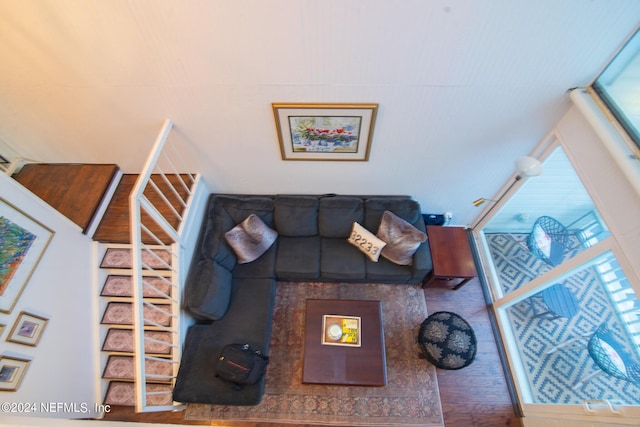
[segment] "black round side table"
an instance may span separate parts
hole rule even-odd
[[[455,370],[463,368],[471,364],[475,357],[477,349],[477,342],[475,334],[470,325],[461,316],[450,312],[442,311],[433,314],[423,321],[420,328],[418,340],[423,352],[423,357],[440,369]]]

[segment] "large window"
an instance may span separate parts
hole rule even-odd
[[[596,80],[593,84],[593,88],[599,96],[636,144],[640,148],[640,30],[631,38]]]
[[[519,398],[526,416],[555,413],[577,416],[593,412],[603,417],[619,417],[627,423],[636,423],[640,418],[640,303],[637,292],[638,280],[633,267],[610,227],[556,135],[542,157],[544,168],[542,175],[520,181],[515,192],[479,223],[474,232],[499,328]]]

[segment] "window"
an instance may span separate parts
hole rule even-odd
[[[592,85],[593,89],[629,135],[638,147],[640,147],[640,30],[630,39],[601,74],[597,78]]]

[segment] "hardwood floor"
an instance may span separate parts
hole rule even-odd
[[[14,179],[86,231],[98,207],[114,176],[119,170],[118,165],[108,164],[28,164],[23,166],[22,170],[12,175]]]
[[[129,207],[129,197],[139,175],[124,174],[106,211],[93,237],[94,240],[107,243],[130,243]],[[173,227],[177,227],[180,220],[173,214],[164,201],[160,199],[156,192],[147,187],[145,194],[151,202],[167,219]],[[167,196],[168,200],[176,211],[182,214],[184,209],[178,198],[173,193],[165,182],[158,175],[153,175],[152,179],[156,184]],[[171,243],[171,239],[165,234],[149,216],[143,213],[142,222],[164,243]],[[168,175],[167,177],[182,200],[186,200],[187,192],[179,182],[180,178],[174,175]],[[148,244],[156,243],[153,239],[147,236],[143,236],[143,241]],[[189,179],[186,175],[182,175],[183,182],[189,183]]]
[[[433,287],[424,290],[429,313],[440,311],[453,311],[464,317],[474,329],[478,340],[478,351],[475,361],[469,366],[458,371],[436,370],[446,427],[517,427],[522,426],[520,419],[515,415],[508,391],[505,378],[479,280],[474,279],[456,292],[447,288]],[[141,414],[135,414],[131,408],[115,407],[104,419],[113,420],[158,423],[247,427],[289,427],[293,424],[230,422],[219,423],[204,421],[184,421],[182,412],[168,412]]]
[[[475,427],[522,426],[520,419],[516,417],[509,393],[505,377],[480,283],[476,277],[459,290],[453,291],[446,288],[433,287],[425,289],[425,295],[428,312],[447,311],[456,312],[466,319],[474,329],[478,342],[478,348],[476,358],[470,366],[460,370],[437,370],[437,375],[445,422],[445,426],[471,426]]]

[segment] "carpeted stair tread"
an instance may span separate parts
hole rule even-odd
[[[106,308],[101,322],[102,324],[125,325],[133,325],[133,317],[134,319],[133,306],[131,303],[123,302],[109,302]],[[171,322],[171,318],[169,314],[162,313],[146,305],[143,310],[146,325],[149,325],[147,319],[163,326],[170,326]],[[157,306],[165,312],[170,313],[171,307],[169,304],[158,304]]]
[[[104,404],[109,405],[131,406],[135,406],[135,386],[133,382],[110,381],[105,398]],[[147,395],[147,405],[153,406],[170,405],[173,403],[172,399],[171,386],[168,384],[147,384],[146,389],[147,393],[152,392],[167,392],[164,394],[157,394]]]
[[[134,356],[110,355],[102,377],[105,379],[120,380],[134,380]],[[145,362],[145,370],[148,382],[166,383],[171,380],[162,377],[173,375],[172,363],[167,358],[167,362],[163,362],[156,360],[147,359]]]
[[[103,268],[114,268],[123,269],[132,268],[132,256],[130,248],[108,248],[102,260],[100,267]],[[143,263],[155,269],[169,269],[165,264],[171,265],[172,254],[169,251],[161,249],[154,249],[153,253],[163,261],[158,260],[154,255],[146,251],[142,251],[142,257]]]
[[[133,297],[133,279],[131,276],[119,275],[109,275],[106,280],[101,293],[101,296],[108,297]],[[155,297],[160,298],[166,295],[170,296],[171,288],[170,284],[161,278],[155,277],[145,277],[143,280],[156,289],[157,291],[143,284],[143,296],[151,298]]]
[[[102,351],[129,353],[133,353],[134,349],[134,337],[133,330],[129,329],[109,329],[106,337],[104,341]],[[171,354],[171,345],[172,337],[170,332],[160,331],[144,331],[145,338],[149,338],[167,343],[167,345],[147,340],[145,340],[145,352],[148,354],[157,354],[164,355]]]

